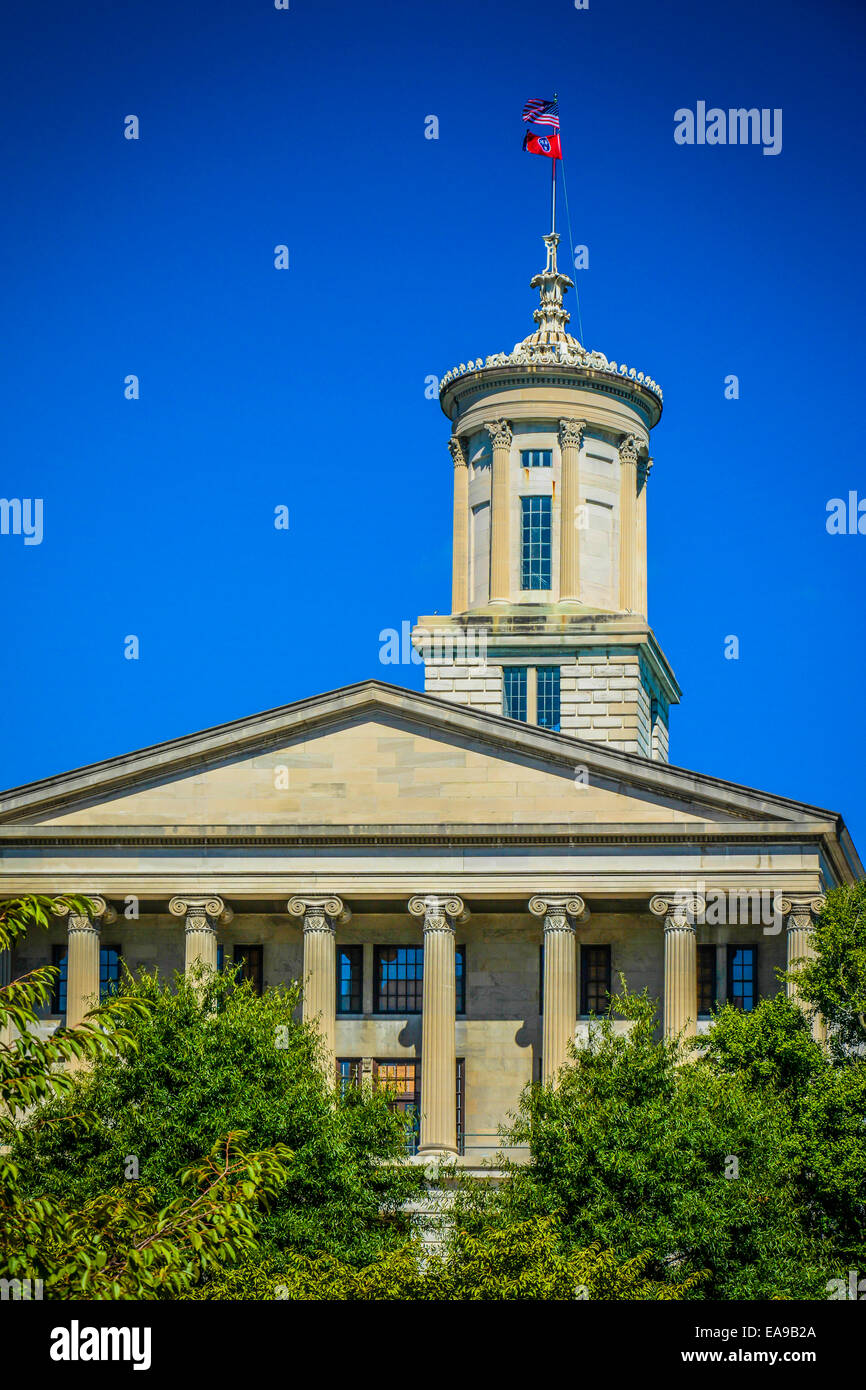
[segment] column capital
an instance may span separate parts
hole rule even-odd
[[[678,893],[669,897],[655,896],[650,900],[649,908],[653,915],[663,919],[665,931],[684,930],[694,932],[696,919],[705,915],[706,901],[700,894]]]
[[[444,896],[432,895],[415,895],[409,901],[408,906],[409,914],[424,918],[424,931],[440,931],[453,932],[455,923],[463,924],[469,919],[470,913],[459,896],[453,895]]]
[[[571,919],[576,922],[585,923],[590,919],[590,913],[583,900],[577,893],[567,896],[535,896],[529,900],[529,910],[533,915],[544,918],[544,933],[552,931],[575,931]]]
[[[583,435],[586,429],[587,421],[580,419],[560,419],[559,424],[559,442],[561,448],[574,447],[580,448]]]
[[[169,912],[174,916],[186,918],[186,930],[201,930],[207,927],[214,928],[216,924],[227,925],[233,920],[233,912],[218,896],[198,897],[176,896],[169,900]]]
[[[780,896],[774,899],[774,911],[787,919],[787,930],[810,929],[814,926],[814,919],[820,916],[827,901],[823,895],[806,895],[804,896]]]
[[[510,424],[506,419],[496,419],[496,420],[484,422],[484,427],[491,437],[493,449],[502,448],[510,448],[513,436]]]
[[[619,457],[622,464],[627,464],[637,465],[641,444],[637,437],[632,434],[627,434],[623,436],[618,448]]]
[[[303,918],[304,931],[335,931],[337,925],[345,925],[351,920],[351,912],[338,896],[310,896],[296,895],[287,902],[287,911],[291,916]]]
[[[448,441],[448,447],[451,454],[455,469],[459,467],[467,467],[467,462],[466,453],[464,447],[463,439],[457,435],[453,435]]]
[[[102,925],[109,925],[117,920],[117,911],[107,903],[103,897],[91,894],[80,895],[89,899],[93,905],[93,911],[89,913],[80,913],[74,909],[69,902],[62,900],[55,903],[52,910],[55,916],[69,918],[68,931],[83,930],[99,930]]]

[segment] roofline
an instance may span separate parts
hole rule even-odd
[[[288,731],[292,736],[371,704],[428,728],[432,726],[463,733],[472,726],[514,752],[573,766],[577,760],[610,781],[622,780],[667,797],[682,796],[737,813],[754,822],[778,819],[780,810],[789,810],[792,819],[833,822],[838,839],[844,838],[857,865],[860,861],[840,814],[670,764],[615,750],[607,745],[524,725],[507,717],[444,701],[440,698],[372,678],[277,707],[16,787],[0,793],[0,822],[19,821],[37,808],[44,812],[59,803],[116,794],[142,780],[142,772],[159,778],[217,760],[220,754],[234,756],[248,746],[262,746],[262,741],[279,743]],[[234,731],[243,736],[226,743]],[[285,717],[292,716],[288,730]]]

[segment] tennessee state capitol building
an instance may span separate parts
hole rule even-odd
[[[670,764],[668,715],[681,696],[675,675],[647,620],[646,514],[652,430],[662,414],[661,390],[653,380],[586,350],[568,332],[563,297],[573,282],[557,269],[557,236],[546,236],[547,265],[530,283],[541,292],[535,331],[510,351],[458,366],[440,384],[454,478],[452,614],[418,619],[412,641],[425,658],[425,694],[370,680],[9,791],[0,798],[0,894],[85,894],[96,901],[93,916],[57,915],[49,935],[31,933],[3,968],[16,972],[54,960],[62,975],[44,1027],[76,1023],[117,977],[120,960],[162,972],[231,960],[259,988],[303,978],[305,1016],[317,1020],[338,1084],[381,1079],[396,1085],[417,1125],[411,1148],[475,1164],[498,1149],[497,1130],[530,1078],[552,1078],[624,972],[630,988],[660,997],[666,1033],[701,1031],[715,1002],[731,999],[747,1010],[777,987],[775,969],[806,953],[822,891],[862,876],[862,866],[840,815]]]

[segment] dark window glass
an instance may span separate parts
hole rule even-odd
[[[697,1006],[699,1015],[709,1015],[715,1006],[716,998],[716,949],[714,945],[698,945],[697,950],[697,979],[698,1001]]]
[[[337,1059],[337,1070],[338,1092],[340,1099],[344,1098],[348,1090],[353,1087],[359,1087],[361,1083],[361,1059]]]
[[[537,668],[537,722],[540,727],[555,731],[560,731],[560,668],[555,666],[543,666]]]
[[[456,993],[456,1013],[460,1015],[466,1013],[466,946],[458,945],[455,949]]]
[[[581,1000],[580,1011],[582,1015],[606,1013],[609,1005],[611,962],[611,949],[609,945],[582,945],[580,949],[581,969]]]
[[[68,949],[66,944],[54,943],[52,947],[52,965],[59,970],[59,975],[55,978],[51,1006],[52,1014],[65,1015],[67,1007],[67,953]]]
[[[523,590],[549,590],[551,586],[552,525],[550,496],[521,497],[521,586]]]
[[[233,959],[238,968],[235,978],[240,982],[247,980],[252,983],[255,993],[261,997],[263,990],[263,945],[234,945]]]
[[[538,449],[540,450],[525,450],[521,451],[521,461],[523,467],[548,467],[552,466],[552,450]]]
[[[376,946],[374,952],[374,1011],[381,1013],[414,1014],[422,1011],[423,947]]]
[[[224,968],[225,956],[225,948],[223,944],[219,943],[217,945],[217,969],[220,973]]]
[[[374,1011],[378,1013],[412,1014],[423,1012],[423,947],[396,947],[376,946],[374,950]],[[466,1014],[466,945],[458,945],[455,949],[455,1010],[457,1014]]]
[[[539,1014],[543,1014],[544,984],[544,943],[540,944],[539,977]]]
[[[728,946],[728,1000],[733,1006],[748,1012],[754,1009],[757,996],[756,947],[740,947]]]
[[[525,722],[527,718],[527,667],[505,666],[503,670],[503,712],[505,716]]]
[[[337,947],[337,1013],[360,1013],[363,1009],[362,980],[363,972],[363,946],[359,945]]]
[[[100,946],[100,962],[99,997],[101,1003],[118,991],[120,978],[121,952],[119,946]],[[59,969],[59,975],[55,981],[51,1003],[52,1014],[65,1015],[67,1008],[68,946],[64,943],[53,943],[52,948],[52,965]]]

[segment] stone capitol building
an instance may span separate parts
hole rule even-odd
[[[532,333],[512,350],[459,365],[440,382],[453,472],[453,582],[451,615],[419,618],[411,639],[425,659],[425,694],[370,679],[0,794],[0,896],[83,894],[95,902],[92,916],[56,915],[49,933],[31,933],[2,965],[6,976],[52,962],[61,967],[57,991],[41,1026],[74,1025],[117,981],[121,966],[173,971],[232,962],[257,990],[302,978],[305,1015],[320,1027],[333,1084],[389,1083],[413,1122],[409,1151],[476,1167],[500,1149],[499,1130],[529,1080],[553,1077],[625,975],[629,988],[660,998],[660,1025],[668,1035],[703,1031],[716,1004],[729,999],[745,1010],[777,989],[776,970],[809,953],[811,928],[825,890],[863,877],[862,867],[841,815],[670,764],[669,713],[681,697],[676,677],[648,621],[646,523],[652,431],[662,413],[662,392],[652,379],[584,349],[568,331],[564,298],[573,282],[557,268],[557,235],[550,234]]]

